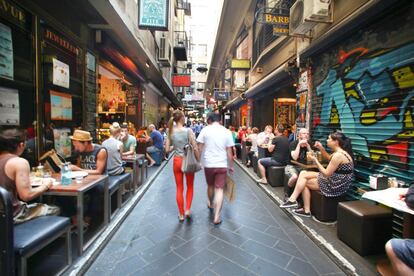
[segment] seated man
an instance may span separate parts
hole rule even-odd
[[[79,130],[75,130],[73,136],[70,136],[74,149],[79,152],[79,156],[76,165],[70,165],[71,170],[76,171],[85,171],[90,174],[97,175],[107,174],[107,159],[108,155],[107,150],[103,147],[97,144],[92,143],[92,137],[88,131]],[[85,215],[90,218],[96,218],[99,211],[99,208],[102,204],[104,187],[103,183],[100,185],[96,186],[96,188],[90,190],[89,194],[91,199],[88,205],[88,209]],[[88,219],[85,218],[86,225],[88,223]]]
[[[20,223],[34,218],[39,216],[48,215],[58,215],[60,212],[59,208],[55,206],[49,206],[45,204],[33,203],[35,204],[27,204],[26,202],[34,199],[46,192],[52,185],[51,179],[45,179],[39,187],[32,188],[29,175],[30,173],[30,166],[27,160],[19,157],[23,152],[25,148],[26,138],[24,131],[16,128],[0,130],[0,186],[6,189],[10,194],[13,207],[13,217],[14,223]]]
[[[395,238],[388,241],[385,246],[386,252],[390,260],[393,270],[393,275],[414,275],[414,239],[397,239]],[[400,195],[401,200],[405,200],[406,203],[409,208],[414,209],[414,183],[409,188]]]
[[[309,136],[309,131],[305,128],[300,128],[298,135],[298,139],[290,143],[290,147],[291,153],[290,151],[291,159],[302,163],[306,163],[306,155],[310,147]],[[287,165],[285,168],[285,173],[289,178],[287,186],[291,188],[295,186],[298,176],[299,172],[302,171],[300,167],[292,165]]]
[[[128,129],[128,125],[125,123],[124,122],[121,126],[121,134],[120,139],[123,144],[122,156],[134,155],[136,151],[137,140],[136,139],[134,136],[129,134]]]
[[[123,143],[119,140],[121,137],[121,128],[118,122],[114,122],[110,127],[110,137],[101,144],[107,151],[107,169],[108,175],[118,175],[124,173],[124,169],[123,165],[122,158]]]
[[[98,175],[103,174],[107,174],[106,167],[108,154],[105,148],[97,144],[92,143],[92,137],[88,131],[79,130],[75,130],[73,136],[70,136],[74,149],[80,153],[78,160],[76,165],[70,165],[71,170],[76,171],[85,171],[90,174],[94,174]]]
[[[162,137],[161,133],[157,130],[156,129],[154,124],[152,124],[148,126],[148,128],[150,132],[150,137],[147,138],[147,142],[148,141],[152,140],[153,145],[147,148],[147,154],[148,152],[151,156],[152,153],[161,152],[163,151],[164,147],[163,137]],[[155,164],[155,162],[151,157],[149,167]]]
[[[262,177],[262,178],[257,181],[262,184],[267,184],[266,174],[265,167],[276,166],[285,166],[289,161],[289,143],[288,138],[283,135],[284,129],[283,125],[277,125],[275,129],[275,133],[276,137],[272,139],[272,143],[268,147],[268,152],[272,153],[272,157],[263,158],[259,159],[258,164],[258,168]]]

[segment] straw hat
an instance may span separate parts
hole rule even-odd
[[[75,130],[72,137],[71,135],[70,138],[70,139],[82,142],[89,141],[93,140],[92,139],[90,132],[81,130]]]

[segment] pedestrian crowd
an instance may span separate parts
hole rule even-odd
[[[175,110],[167,124],[163,123],[157,126],[150,124],[147,129],[142,127],[134,136],[127,124],[113,123],[110,127],[110,137],[100,145],[93,142],[90,132],[76,129],[71,137],[73,147],[79,154],[75,163],[70,165],[71,171],[84,171],[90,174],[118,175],[125,173],[125,163],[121,158],[131,155],[135,155],[138,144],[145,144],[146,157],[149,161],[149,167],[157,163],[155,155],[160,155],[165,158],[174,151],[173,170],[176,187],[176,198],[179,222],[192,219],[191,207],[193,199],[195,171],[183,171],[184,163],[188,161],[189,146],[196,160],[202,164],[207,186],[207,198],[206,207],[211,211],[213,225],[220,225],[222,221],[221,212],[223,206],[226,178],[234,172],[233,162],[245,150],[248,160],[246,166],[252,166],[257,157],[257,166],[261,177],[256,181],[265,186],[268,182],[266,171],[269,167],[276,166],[284,167],[284,172],[288,179],[284,202],[279,206],[283,208],[294,208],[293,214],[310,218],[311,191],[316,190],[326,197],[337,197],[345,194],[351,185],[354,174],[354,157],[350,140],[342,131],[335,131],[329,134],[326,141],[328,151],[320,141],[312,141],[306,128],[296,129],[295,125],[287,129],[279,124],[274,128],[270,125],[265,126],[262,132],[256,127],[240,127],[237,132],[231,125],[227,130],[221,123],[221,116],[216,113],[208,113],[206,126],[202,121],[193,121],[187,124],[183,111]],[[55,214],[59,213],[59,207],[42,204],[27,204],[33,199],[41,195],[51,187],[52,183],[47,180],[37,187],[32,187],[30,180],[30,167],[28,161],[18,156],[23,153],[26,142],[26,133],[16,128],[0,129],[0,185],[10,192],[13,205],[13,212],[15,223],[19,223],[37,216]],[[395,271],[399,271],[400,275],[408,275],[414,273],[414,240],[391,239],[386,245],[386,251]],[[412,186],[400,196],[406,200],[408,206],[413,208],[414,187]],[[304,170],[293,161],[305,164],[310,162],[315,165],[316,171]],[[94,207],[100,198],[96,197],[90,201],[87,215],[94,216]],[[98,193],[102,194],[103,187],[98,187]]]

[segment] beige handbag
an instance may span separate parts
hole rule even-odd
[[[200,170],[201,170],[201,166],[200,162],[196,159],[194,151],[193,144],[190,137],[190,133],[188,131],[188,141],[187,145],[184,146],[184,158],[183,158],[181,170],[185,173],[194,173]],[[191,131],[190,128],[189,131]]]

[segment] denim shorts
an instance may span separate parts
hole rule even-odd
[[[390,241],[394,252],[402,262],[403,262],[408,266],[413,269],[414,269],[414,240],[412,239],[395,239],[395,238]]]
[[[265,157],[267,158],[263,158],[259,159],[260,164],[264,166],[264,167],[277,166],[284,166],[287,164],[283,164],[277,161],[270,157]]]

